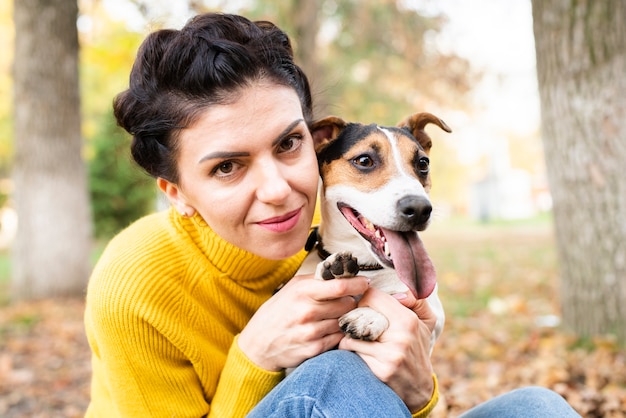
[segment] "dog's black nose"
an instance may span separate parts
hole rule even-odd
[[[429,200],[422,196],[410,195],[412,196],[406,196],[400,199],[397,204],[398,211],[403,219],[410,224],[412,228],[419,227],[425,227],[425,225],[429,220],[432,210],[432,206]]]

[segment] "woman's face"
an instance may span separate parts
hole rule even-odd
[[[284,259],[297,253],[304,246],[314,212],[318,181],[318,168],[311,135],[304,120],[298,96],[293,89],[265,82],[260,82],[244,89],[233,104],[211,106],[202,114],[195,124],[181,132],[178,166],[180,180],[178,186],[159,178],[158,184],[179,211],[189,216],[198,212],[212,229],[224,239],[240,248],[268,259]]]

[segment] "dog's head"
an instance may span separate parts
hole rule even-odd
[[[416,231],[425,230],[429,222],[432,208],[428,194],[431,186],[429,153],[433,143],[423,128],[431,123],[450,133],[450,128],[439,118],[429,113],[417,113],[405,119],[395,127],[383,127],[373,124],[349,123],[337,117],[331,116],[315,122],[311,130],[314,139],[323,185],[322,217],[325,224],[324,241],[328,244],[327,234],[333,235],[331,242],[338,248],[326,248],[332,252],[347,250],[340,246],[350,241],[356,235],[369,244],[369,251],[355,248],[347,248],[362,261],[395,267],[400,276],[399,266],[419,262],[415,257],[421,257],[422,246]],[[432,291],[433,283],[426,283],[413,277],[419,283],[410,287],[419,298]],[[414,276],[420,272],[413,271],[406,273]]]

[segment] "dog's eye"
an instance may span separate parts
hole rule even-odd
[[[420,174],[424,174],[424,175],[428,174],[429,170],[429,160],[427,157],[423,157],[419,159],[418,164],[418,169],[420,172]]]
[[[374,161],[370,156],[366,155],[361,155],[353,159],[353,163],[357,166],[361,168],[369,168],[373,166],[374,165]]]

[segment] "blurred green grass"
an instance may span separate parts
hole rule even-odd
[[[10,278],[10,256],[8,250],[2,250],[0,253],[0,285],[4,285],[9,282]]]
[[[521,304],[534,315],[549,315],[558,310],[558,263],[551,218],[547,215],[527,220],[479,223],[461,219],[452,219],[434,222],[421,236],[437,270],[440,295],[448,314],[455,317],[468,317],[488,309],[497,311],[507,309],[506,304]]]
[[[0,307],[6,305],[9,301],[9,288],[11,273],[11,267],[10,254],[8,250],[0,250]]]

